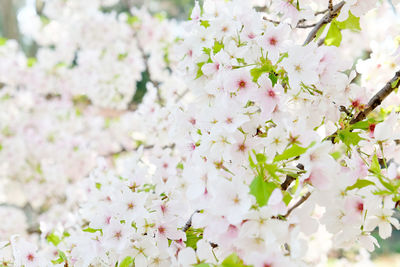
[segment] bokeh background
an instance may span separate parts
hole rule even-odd
[[[37,49],[37,44],[24,33],[24,28],[29,26],[30,18],[35,14],[39,14],[44,21],[46,18],[42,13],[45,3],[43,0],[0,0],[0,38],[13,39],[17,40],[25,53],[29,57],[35,57]],[[128,12],[133,7],[141,8],[143,7],[147,9],[152,13],[171,19],[181,20],[182,21],[187,19],[194,4],[194,0],[120,0],[118,3],[104,10],[104,12]],[[376,249],[372,256],[378,266],[400,266],[400,231],[394,230],[393,234],[388,240],[382,240],[377,233],[373,233],[381,245],[381,247]],[[137,90],[143,92],[140,94],[145,94],[146,74],[138,85]],[[400,212],[397,212],[397,218],[400,219]],[[336,257],[341,258],[340,253]],[[344,254],[349,252],[342,251]]]

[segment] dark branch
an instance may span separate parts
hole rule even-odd
[[[301,199],[293,206],[289,209],[285,215],[283,215],[283,218],[287,218],[290,215],[292,211],[298,207],[303,203],[310,197],[311,193],[312,192],[308,192],[308,193],[301,197]]]
[[[328,8],[330,12],[333,12],[333,5],[332,0],[329,0]]]
[[[309,34],[306,39],[303,45],[306,45],[312,41],[316,36],[318,31],[326,24],[330,23],[338,14],[345,3],[344,1],[341,2],[337,4],[338,5],[333,6],[332,10],[325,15],[315,26]]]
[[[296,177],[290,176],[292,175],[287,175],[285,180],[281,185],[281,189],[285,191],[287,190],[292,182],[296,180]],[[304,170],[304,166],[303,165],[299,163],[296,167],[301,170]]]
[[[354,124],[365,119],[369,113],[370,113],[383,102],[383,100],[399,87],[400,83],[400,71],[397,71],[392,79],[377,93],[372,97],[368,103],[366,108],[357,114],[357,116],[353,118],[350,122],[350,124]]]
[[[30,203],[26,203],[23,207],[13,204],[9,203],[0,203],[0,207],[7,207],[17,209],[23,212],[26,218],[26,220],[28,227],[27,231],[29,234],[38,233],[40,234],[41,232],[39,227],[39,223],[37,221],[37,217],[39,216],[40,212],[34,210]]]
[[[191,227],[192,223],[192,219],[193,215],[200,212],[200,210],[196,210],[190,217],[188,221],[187,221],[185,225],[182,229],[183,232],[185,232]]]
[[[316,23],[312,23],[314,24],[306,25],[299,24],[295,27],[298,28],[309,28],[314,27],[318,24]]]

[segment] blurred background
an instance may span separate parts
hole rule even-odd
[[[29,19],[31,15],[37,13],[46,19],[42,13],[46,0],[0,0],[0,37],[8,39],[14,39],[18,41],[27,55],[32,58],[35,54],[36,50],[36,45],[33,41],[23,34],[23,25],[29,24]],[[178,20],[185,20],[187,19],[194,4],[194,0],[121,0],[116,4],[106,8],[104,8],[104,12],[114,11],[119,13],[124,12],[128,12],[133,7],[144,7],[154,14],[159,14],[168,18],[174,18]],[[202,0],[199,1],[201,4]]]
[[[39,14],[45,21],[46,17],[42,13],[45,4],[45,0],[0,0],[0,44],[3,39],[16,39],[28,57],[34,57],[37,50],[37,44],[27,36],[23,34],[24,25],[28,25],[33,14]],[[117,4],[104,8],[104,12],[128,12],[133,6],[138,8],[145,7],[153,14],[157,14],[170,19],[174,19],[182,21],[187,19],[194,5],[194,0],[120,0]],[[400,266],[400,231],[394,230],[392,237],[386,240],[382,240],[376,231],[374,235],[382,246],[376,249],[372,256],[375,260],[378,266]],[[397,212],[397,218],[400,219],[399,212]],[[335,256],[340,257],[340,255]]]

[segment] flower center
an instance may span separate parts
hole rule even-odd
[[[277,42],[278,42],[276,38],[275,37],[271,37],[269,40],[269,44],[273,46],[276,46]]]

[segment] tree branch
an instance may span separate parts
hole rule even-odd
[[[287,190],[292,182],[296,180],[296,177],[290,176],[292,175],[287,175],[285,180],[281,185],[281,189],[285,191]],[[301,170],[304,170],[304,165],[299,163],[296,167]]]
[[[26,203],[23,207],[15,205],[16,204],[6,203],[0,203],[0,207],[5,207],[17,209],[23,212],[26,218],[26,221],[28,226],[27,231],[29,234],[36,233],[41,233],[39,226],[39,223],[37,222],[37,218],[40,213],[33,209],[33,207],[29,204],[31,203]]]
[[[303,195],[299,201],[295,203],[295,205],[290,208],[284,216],[283,214],[283,218],[287,218],[291,213],[292,211],[298,207],[303,203],[311,196],[311,192],[307,192],[304,196]]]
[[[191,227],[192,223],[192,219],[193,215],[200,212],[200,210],[196,210],[190,217],[188,221],[187,221],[182,229],[183,232],[185,232]]]
[[[164,102],[161,96],[161,91],[159,87],[160,86],[160,82],[151,79],[151,77],[150,68],[148,62],[149,55],[146,54],[143,48],[138,41],[138,49],[141,53],[142,54],[145,66],[145,71],[147,71],[149,75],[150,82],[153,84],[157,91],[157,100],[160,106],[162,107],[164,106]]]
[[[334,6],[333,6],[332,10],[329,10],[329,11],[315,26],[309,34],[306,39],[303,45],[306,45],[312,41],[316,36],[318,31],[326,24],[330,23],[337,15],[338,14],[345,3],[346,2],[342,1],[341,2]]]
[[[369,113],[370,113],[383,102],[383,100],[399,87],[400,83],[400,71],[397,71],[392,79],[377,93],[370,99],[367,105],[367,107],[357,114],[357,116],[353,118],[350,122],[350,124],[354,124],[365,119]]]

